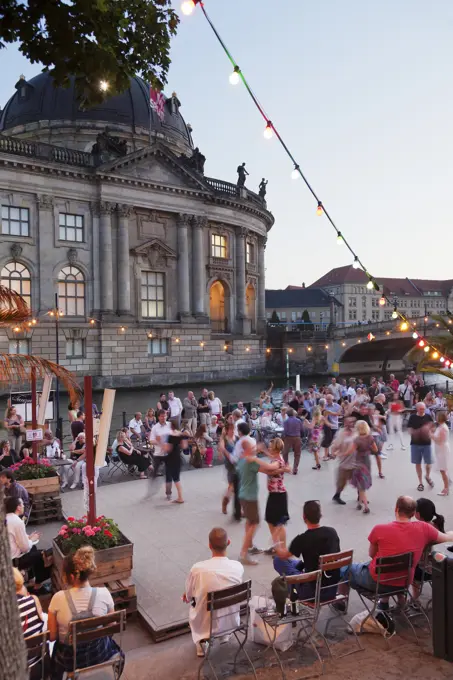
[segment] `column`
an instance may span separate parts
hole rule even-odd
[[[32,295],[32,307],[35,314],[39,310],[47,310],[55,306],[54,296],[58,285],[49,273],[53,271],[55,264],[55,220],[53,198],[49,195],[41,195],[37,195],[37,202],[38,220],[39,228],[36,229],[36,235],[38,270],[33,278]],[[20,256],[22,248],[19,253]]]
[[[259,237],[258,240],[258,287],[257,304],[258,320],[261,321],[265,320],[266,316],[265,307],[265,251],[267,238],[263,237]]]
[[[192,271],[193,295],[193,308],[194,314],[198,317],[206,317],[205,305],[206,269],[204,246],[204,229],[207,225],[207,218],[199,217],[195,217],[193,223]]]
[[[99,312],[100,308],[100,260],[99,237],[100,213],[100,206],[98,202],[90,204],[92,224],[91,227],[91,265],[93,285],[93,311]]]
[[[190,288],[189,265],[188,232],[188,227],[190,220],[190,216],[185,214],[180,213],[177,220],[178,236],[178,295],[179,315],[181,319],[186,318],[190,316]]]
[[[112,244],[112,227],[111,216],[113,205],[107,202],[100,202],[100,231],[99,235],[100,259],[100,306],[102,312],[113,312],[113,267]]]
[[[243,228],[240,228],[236,230],[235,246],[236,254],[236,299],[237,303],[236,312],[237,319],[242,320],[246,318],[245,307],[245,299],[246,277],[245,267],[246,247],[246,238],[247,230]]]
[[[130,274],[129,233],[129,218],[132,211],[131,206],[123,204],[118,206],[118,230],[117,253],[117,274],[118,296],[118,303],[117,307],[120,314],[131,314]]]

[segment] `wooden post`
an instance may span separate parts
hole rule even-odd
[[[106,389],[104,393],[102,405],[102,413],[99,425],[99,434],[96,449],[95,466],[101,467],[104,465],[108,442],[116,390]]]
[[[37,389],[36,372],[35,368],[31,368],[31,380],[32,402],[32,429],[35,430],[37,429]],[[32,445],[32,453],[34,461],[37,463],[38,459],[38,442],[33,440]]]
[[[88,482],[89,503],[88,512],[88,522],[91,526],[95,523],[96,515],[95,480],[94,452],[93,447],[93,435],[92,380],[92,376],[84,376],[84,401],[86,418],[85,419],[86,451],[86,470]]]
[[[45,376],[41,393],[40,404],[39,402],[38,423],[44,426],[45,422],[45,416],[46,410],[51,388],[52,380],[51,376]]]

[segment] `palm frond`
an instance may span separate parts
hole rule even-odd
[[[31,355],[9,354],[0,354],[0,382],[5,383],[9,385],[15,382],[30,382],[32,375],[34,369],[37,379],[47,376],[52,376],[58,379],[62,383],[69,393],[71,402],[80,398],[81,390],[74,375],[69,371],[63,367],[55,363],[39,357]]]
[[[31,311],[23,298],[17,293],[4,286],[0,286],[0,326],[2,326],[13,323],[20,323],[26,321],[31,315]]]

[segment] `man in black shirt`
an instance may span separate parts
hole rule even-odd
[[[81,409],[77,413],[77,418],[71,424],[71,432],[73,437],[73,441],[75,441],[80,433],[85,432],[85,414]]]
[[[366,422],[369,426],[371,430],[373,426],[369,413],[368,404],[366,403],[361,403],[359,409],[357,413],[354,409],[352,416],[353,414],[357,421],[360,420]]]
[[[426,414],[426,408],[424,402],[420,402],[416,404],[416,413],[411,415],[408,422],[408,430],[411,436],[411,463],[416,465],[416,470],[419,482],[417,489],[420,492],[424,490],[424,486],[422,482],[422,460],[425,464],[425,478],[429,486],[432,488],[434,484],[430,477],[430,473],[432,462],[431,441],[430,432],[433,426],[433,421],[430,415]]]
[[[210,414],[208,399],[208,389],[204,388],[200,397],[198,400],[198,412],[200,419],[200,425],[205,425],[209,426],[210,422],[209,418]]]
[[[329,527],[320,526],[321,516],[321,507],[319,501],[312,500],[305,503],[303,509],[303,518],[308,530],[293,539],[288,549],[280,546],[276,548],[277,555],[274,559],[274,568],[280,575],[296,575],[302,572],[310,572],[319,569],[319,556],[340,552],[340,541],[336,529]],[[341,580],[339,571],[330,572],[328,579],[323,575],[321,586],[321,600],[325,601],[336,598],[336,584]],[[299,587],[299,598],[304,599],[314,596],[314,584],[307,584]]]

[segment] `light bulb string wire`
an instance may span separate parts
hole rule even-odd
[[[199,0],[196,4],[200,6],[206,20],[234,69],[239,75],[241,80],[257,109],[265,121],[267,126],[271,127],[281,145],[288,156],[310,192],[321,208],[328,221],[349,251],[354,258],[354,262],[358,263],[376,290],[380,290],[378,282],[369,272],[346,238],[343,232],[339,230],[331,216],[304,173],[301,168],[295,157],[279,132],[272,120],[267,114],[248,82],[245,76],[207,12],[203,1]],[[423,336],[419,335],[432,350],[436,351],[445,356],[441,349],[437,348]],[[410,325],[410,320],[399,310],[396,307],[395,310],[402,321]],[[394,306],[394,302],[382,289],[382,295],[389,305]]]

